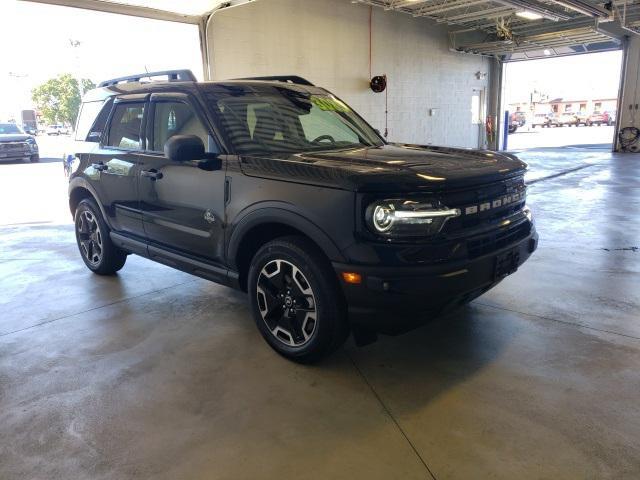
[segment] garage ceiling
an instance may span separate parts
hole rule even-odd
[[[136,0],[114,1],[109,0],[109,3],[127,4],[141,7],[145,7],[163,10],[173,12],[180,14],[193,15],[202,15],[216,8],[221,4],[229,2],[225,0],[190,0],[186,1],[166,0]]]
[[[79,8],[104,12],[128,15],[182,23],[201,24],[205,15],[222,6],[243,3],[250,0],[126,0],[21,0],[32,2]]]
[[[344,0],[401,12],[412,16],[429,18],[449,27],[451,48],[460,52],[494,56],[506,61],[513,61],[621,49],[623,35],[631,33],[640,34],[640,0],[394,0]],[[161,0],[26,0],[44,3],[71,6],[109,12],[203,25],[203,16],[215,9],[225,5],[243,3],[249,0],[191,0],[187,1]]]
[[[585,0],[355,0],[360,3],[397,11],[417,17],[426,17],[450,27],[451,48],[463,52],[496,56],[507,61],[620,49],[624,23],[622,9],[627,8],[627,23],[634,21],[635,28],[640,32],[640,6],[636,0],[614,0],[614,3]]]

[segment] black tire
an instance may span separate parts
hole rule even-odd
[[[37,155],[32,155],[30,158],[30,162],[32,163],[36,163],[40,161],[40,159],[39,155],[35,154]]]
[[[123,267],[126,261],[127,253],[114,245],[109,236],[109,229],[101,214],[100,210],[93,199],[82,199],[76,209],[74,217],[76,239],[81,256],[86,266],[95,273],[101,275],[113,275]]]
[[[248,280],[248,289],[252,312],[257,326],[267,343],[277,352],[288,359],[302,363],[315,362],[332,353],[344,343],[349,334],[346,305],[335,274],[329,262],[313,243],[303,237],[289,236],[277,239],[266,244],[255,254],[250,266]]]

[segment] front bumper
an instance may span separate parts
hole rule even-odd
[[[0,162],[9,162],[22,161],[26,161],[30,160],[31,156],[30,152],[25,154],[6,156],[0,156]]]
[[[506,255],[513,259],[513,268],[522,265],[537,248],[538,236],[533,225],[529,235],[514,243],[472,260],[460,260],[439,265],[394,267],[353,265],[349,264],[332,263],[340,279],[343,272],[356,272],[362,275],[362,283],[358,285],[348,284],[341,280],[342,287],[347,302],[350,322],[353,326],[388,334],[397,334],[423,324],[427,319],[451,307],[466,303],[490,289],[502,280],[503,276],[496,276],[496,263]]]

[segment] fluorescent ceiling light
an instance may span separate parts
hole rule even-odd
[[[526,0],[492,0],[498,3],[509,6],[519,11],[527,11],[532,13],[536,13],[542,16],[544,18],[556,22],[560,20],[568,20],[572,17],[566,14],[548,10],[540,6],[534,5]]]
[[[544,17],[540,14],[528,10],[524,10],[522,11],[516,12],[516,16],[529,20],[538,20],[543,18]]]

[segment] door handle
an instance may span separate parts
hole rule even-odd
[[[94,163],[91,165],[94,169],[102,172],[108,170],[109,166],[101,162],[97,163]]]
[[[149,178],[154,181],[159,180],[163,178],[163,174],[155,169],[150,169],[152,170],[142,170],[141,172],[141,176]]]

